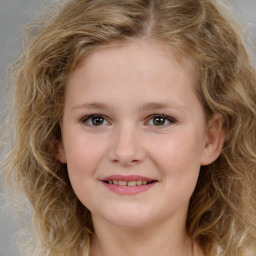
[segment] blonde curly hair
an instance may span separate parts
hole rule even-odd
[[[226,136],[224,146],[220,156],[213,164],[201,168],[198,182],[190,202],[187,220],[187,231],[191,238],[198,242],[207,255],[216,255],[216,247],[220,248],[220,256],[241,256],[246,254],[248,247],[255,251],[256,239],[256,73],[249,59],[240,35],[234,27],[234,22],[220,4],[212,0],[130,0],[126,1],[114,0],[68,0],[60,2],[53,6],[38,20],[28,27],[25,44],[22,55],[13,66],[15,93],[13,110],[15,125],[13,136],[15,141],[5,165],[7,181],[21,188],[25,193],[34,211],[33,220],[38,236],[38,250],[36,255],[68,255],[82,255],[89,250],[93,227],[90,213],[75,195],[68,178],[66,166],[57,161],[55,156],[56,146],[61,137],[59,122],[62,118],[66,80],[70,73],[76,69],[83,59],[100,45],[122,42],[131,38],[148,38],[163,42],[172,49],[191,59],[196,67],[198,79],[198,94],[208,119],[216,113],[222,116]]]

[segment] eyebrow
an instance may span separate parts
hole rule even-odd
[[[148,103],[142,106],[141,109],[142,110],[152,110],[169,109],[176,109],[180,110],[184,112],[186,111],[186,108],[179,104],[175,103],[169,104],[165,103],[151,102],[153,103]]]
[[[74,111],[72,110],[83,109],[93,109],[91,110],[95,109],[99,110],[104,109],[108,109],[110,108],[106,105],[102,103],[87,103],[83,104],[74,106],[71,110]]]
[[[186,112],[186,108],[176,103],[173,103],[170,105],[166,103],[152,102],[144,104],[140,108],[140,110],[144,111],[147,110],[151,110],[170,109],[176,109]],[[101,103],[85,103],[83,104],[74,106],[71,110],[83,109],[98,110],[103,110],[103,109],[107,110],[112,109],[112,108],[105,104]]]

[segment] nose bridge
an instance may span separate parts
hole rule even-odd
[[[113,143],[110,152],[111,160],[115,162],[118,162],[123,165],[128,165],[132,164],[137,163],[143,160],[145,156],[145,151],[142,144],[142,141],[140,132],[139,127],[133,124],[129,123],[124,123],[124,124],[117,126],[114,133]]]

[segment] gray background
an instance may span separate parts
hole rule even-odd
[[[3,83],[7,78],[7,68],[17,55],[21,44],[22,29],[23,25],[38,15],[41,11],[45,4],[45,0],[0,0],[0,82]],[[15,233],[17,229],[17,222],[11,209],[8,210],[3,206],[5,201],[3,196],[0,195],[0,256],[17,256],[19,255],[15,241]],[[228,1],[234,10],[236,16],[238,16],[242,23],[249,28],[252,37],[255,39],[256,31],[256,0],[230,0]],[[0,112],[3,107],[3,102],[4,96],[2,91],[0,91]]]

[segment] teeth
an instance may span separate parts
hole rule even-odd
[[[129,181],[128,184],[128,186],[136,186],[136,181]]]
[[[136,185],[142,185],[142,180],[138,180],[136,183]]]
[[[128,181],[118,180],[109,180],[108,183],[111,184],[122,186],[135,186],[146,185],[150,182],[140,180],[134,181],[130,181],[126,182]]]
[[[118,185],[121,186],[127,186],[127,182],[125,181],[118,181]]]

